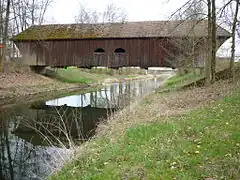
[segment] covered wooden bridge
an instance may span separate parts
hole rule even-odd
[[[85,68],[89,68],[97,66],[103,66],[113,68],[132,66],[137,66],[142,68],[155,67],[169,67],[176,66],[176,57],[188,49],[183,49],[182,41],[191,38],[196,39],[194,56],[198,57],[201,56],[206,48],[205,45],[207,34],[207,21],[202,21],[159,21],[137,22],[116,23],[102,24],[61,24],[33,26],[12,38],[12,39],[19,49],[22,55],[24,62],[31,66],[46,66],[57,67],[76,66]],[[230,33],[218,25],[217,32],[218,48],[230,37]]]

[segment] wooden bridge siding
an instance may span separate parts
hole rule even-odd
[[[145,67],[150,66],[157,66],[161,65],[161,61],[162,57],[161,54],[161,50],[158,50],[156,44],[156,40],[144,39],[127,39],[123,40],[79,40],[81,41],[76,40],[77,43],[72,43],[72,41],[65,42],[74,50],[72,53],[68,53],[69,55],[73,54],[73,56],[78,57],[78,60],[73,62],[74,65],[83,66],[87,66],[96,65],[93,61],[94,55],[94,51],[98,48],[103,48],[105,51],[105,55],[102,57],[103,61],[101,64],[97,64],[99,66],[117,67],[119,66],[141,66]],[[119,64],[114,60],[116,60],[114,52],[118,48],[122,48],[126,50],[125,58],[123,63]],[[69,61],[64,64],[69,65]],[[61,62],[61,59],[59,58],[58,62]],[[69,50],[68,48],[68,52],[72,52]]]
[[[22,54],[29,54],[34,55],[31,57],[38,57],[38,62],[38,63],[50,66],[82,66],[80,67],[101,66],[115,67],[122,66],[139,66],[143,67],[158,66],[162,66],[163,60],[163,56],[164,52],[159,44],[164,44],[163,39],[102,39],[104,40],[98,39],[100,40],[67,40],[45,41],[36,42],[32,41],[18,42],[16,44],[19,48]],[[122,48],[125,49],[126,53],[124,56],[123,62],[120,64],[114,60],[116,60],[114,51],[118,48]],[[98,48],[102,48],[106,51],[102,58],[102,62],[94,62],[94,51]],[[36,60],[35,58],[35,65],[39,65]]]

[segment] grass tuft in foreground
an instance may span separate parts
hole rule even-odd
[[[216,179],[240,179],[240,107],[240,91],[230,97],[227,97],[222,101],[208,107],[194,111],[186,115],[179,117],[172,117],[162,123],[159,117],[159,123],[148,125],[142,125],[135,128],[129,129],[116,139],[109,137],[102,137],[92,141],[89,145],[85,153],[73,162],[69,164],[54,176],[49,178],[58,180],[69,179],[91,179],[98,180],[125,179],[162,179],[166,180],[179,179],[190,180],[211,178]]]

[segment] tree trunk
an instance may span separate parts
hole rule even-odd
[[[212,0],[212,50],[211,67],[211,73],[212,77],[211,78],[211,82],[212,84],[215,83],[216,77],[216,42],[217,44],[216,39],[216,11],[215,0]]]
[[[8,35],[9,21],[10,9],[10,5],[11,1],[9,0],[7,0],[6,13],[5,21],[4,28],[3,40],[3,44],[6,45],[7,43]]]
[[[232,28],[231,37],[232,35],[232,41],[231,54],[230,69],[231,75],[234,81],[234,68],[235,52],[235,44],[236,36],[235,32],[236,34],[236,29],[238,21],[238,15],[240,0],[236,0],[236,5],[234,17]]]
[[[4,46],[2,50],[2,54],[0,60],[0,72],[2,72],[3,71],[4,59],[7,47],[8,31],[9,22],[10,10],[10,5],[11,1],[9,0],[7,0],[6,13],[5,21],[4,25],[3,40],[3,44]]]
[[[35,23],[35,11],[36,5],[35,4],[35,0],[32,0],[32,4],[27,6],[30,6],[31,10],[31,25],[33,26]]]
[[[3,36],[3,11],[4,7],[3,9],[3,4],[2,0],[0,0],[0,38],[4,37]],[[1,48],[0,50],[0,72],[2,72],[3,68],[3,53]],[[2,43],[2,39],[1,38],[0,43]]]
[[[208,4],[208,29],[207,46],[207,58],[205,60],[205,77],[206,77],[205,81],[205,85],[209,85],[211,81],[211,62],[212,48],[212,44],[211,46],[212,40],[212,22],[211,18],[212,20],[211,4],[211,0],[207,0]]]
[[[2,0],[0,0],[0,36],[2,39],[3,35],[3,17],[4,5]],[[2,41],[1,42],[2,44]]]
[[[14,0],[11,0],[12,9],[13,11],[14,20],[16,27],[18,35],[20,32],[20,28],[18,20],[18,16],[19,16],[16,12],[16,7],[15,6],[17,5],[14,4]]]
[[[192,67],[194,75],[196,75],[197,72],[196,71],[197,69],[195,57],[195,35],[193,38],[192,51]]]

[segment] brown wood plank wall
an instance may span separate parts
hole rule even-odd
[[[77,66],[81,67],[102,66],[112,67],[114,68],[124,66],[139,66],[145,68],[153,66],[163,66],[164,50],[163,52],[162,47],[165,43],[165,40],[161,38],[157,39],[143,39],[108,39],[76,40],[37,41],[31,41],[15,42],[19,48],[22,54],[27,53],[31,55],[35,54],[39,61],[43,64],[54,67],[61,66]],[[127,53],[121,55],[121,61],[116,58],[116,54],[114,52],[116,48],[120,48],[124,49]],[[98,48],[103,48],[105,51],[105,53],[97,55],[94,51]],[[36,63],[37,66],[37,60]]]

